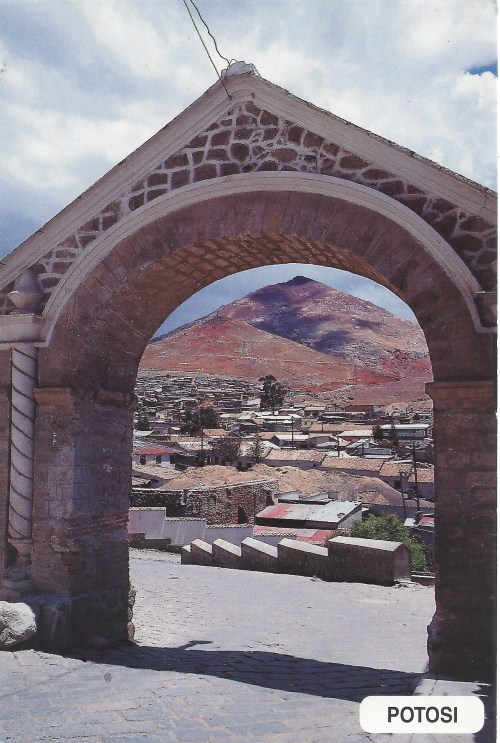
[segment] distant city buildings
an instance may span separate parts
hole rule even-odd
[[[210,538],[210,529],[233,528],[231,540],[238,544],[238,528],[242,539],[252,533],[273,543],[285,533],[319,544],[331,533],[349,533],[351,522],[370,515],[396,514],[415,535],[424,530],[427,541],[433,514],[434,482],[431,403],[415,411],[407,406],[385,408],[368,404],[339,405],[335,399],[318,402],[293,390],[278,411],[260,410],[259,383],[240,379],[147,372],[139,375],[136,388],[138,401],[135,419],[131,503],[133,509],[159,511],[158,523],[163,535],[171,532],[170,545],[187,532],[178,526],[184,521],[190,534],[202,534],[204,539]],[[185,420],[203,407],[211,407],[217,412],[218,427],[181,433]],[[318,478],[317,493],[303,486],[313,475]],[[132,523],[143,523],[136,514]]]

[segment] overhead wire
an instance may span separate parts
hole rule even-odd
[[[214,44],[215,49],[220,58],[226,62],[229,67],[232,60],[231,61],[221,54],[217,45],[216,39],[211,32],[209,27],[202,16],[194,0],[189,0],[191,4],[195,9],[201,21],[204,25],[206,29]]]
[[[187,0],[183,0],[184,5],[189,15],[195,29],[217,75],[230,101],[231,97],[225,85],[221,74],[217,68],[213,60],[202,36],[197,26],[194,18],[187,3]],[[189,0],[196,10],[200,18],[207,29],[208,32],[214,43],[217,52],[222,59],[230,64],[229,60],[221,55],[219,51],[214,37],[210,31],[208,26],[202,17],[201,14],[193,0]]]

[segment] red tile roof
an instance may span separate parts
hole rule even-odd
[[[133,453],[135,455],[142,455],[140,456],[149,455],[172,454],[178,452],[178,450],[173,448],[165,447],[140,447],[142,448],[135,449]]]

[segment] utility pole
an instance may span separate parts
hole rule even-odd
[[[204,430],[202,426],[201,431],[201,439],[200,458],[200,462],[201,466],[204,466]]]
[[[406,508],[404,492],[403,487],[403,473],[400,469],[400,473],[401,493],[404,519],[406,520]]]
[[[417,507],[417,511],[420,511],[419,495],[418,484],[417,468],[416,461],[416,457],[415,444],[414,441],[412,446],[413,456],[413,463],[415,482],[415,492]]]

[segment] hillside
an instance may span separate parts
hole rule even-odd
[[[409,321],[400,319],[389,312],[371,303],[304,277],[298,276],[288,282],[264,287],[220,309],[219,315],[244,321],[257,328],[300,343],[322,353],[330,355],[339,361],[371,368],[378,372],[387,373],[392,377],[397,376],[409,365],[413,374],[418,368],[427,373],[429,366],[427,348],[424,336],[419,326]]]
[[[387,381],[387,376],[378,374],[371,370],[345,363],[338,363],[333,356],[318,352],[298,343],[255,328],[250,324],[241,320],[209,316],[158,341],[148,345],[141,363],[142,368],[180,371],[255,379],[271,373],[291,386],[306,387],[311,390],[336,390],[346,385],[383,383]]]
[[[432,378],[424,336],[416,324],[401,319],[370,303],[303,277],[296,277],[288,282],[264,287],[195,322],[150,342],[141,361],[141,369],[173,371],[257,379],[270,372],[291,387],[314,393],[344,390],[346,394],[373,397],[374,389],[379,389],[384,400],[403,398],[410,400],[422,397],[425,381]]]

